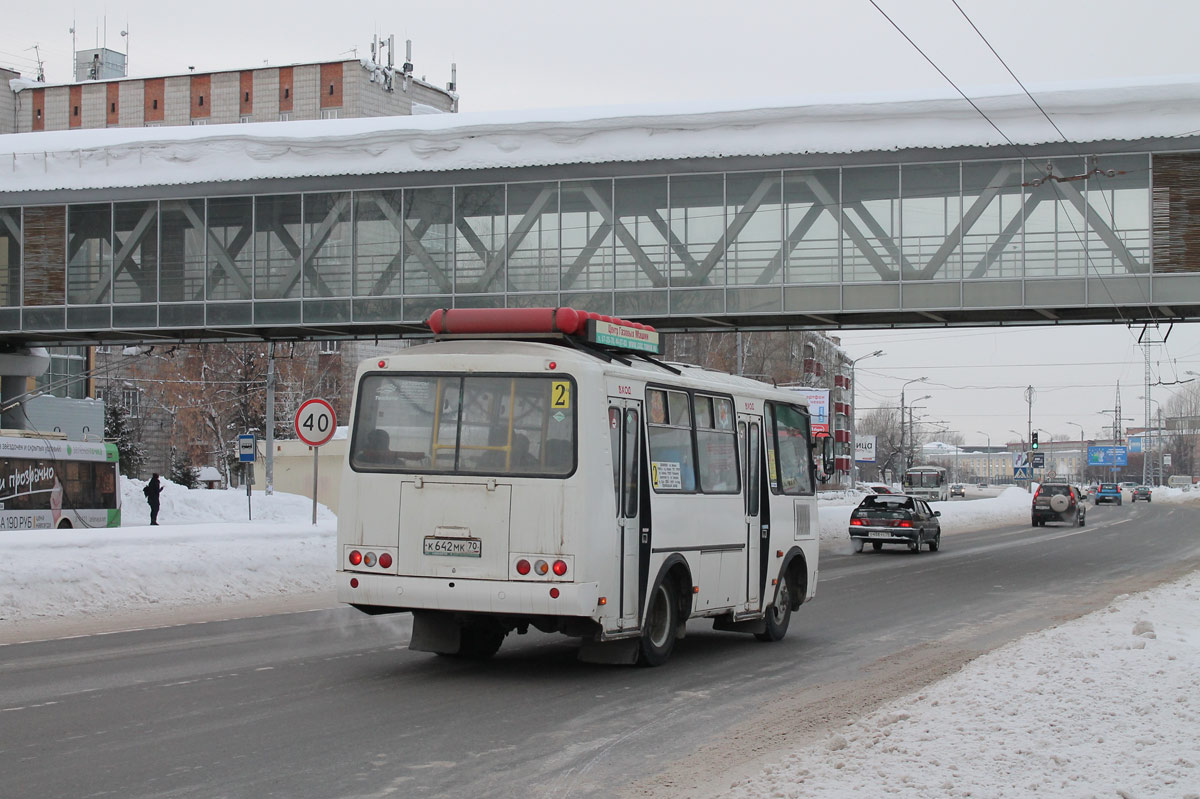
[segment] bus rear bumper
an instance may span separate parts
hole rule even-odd
[[[469,579],[454,579],[371,574],[339,571],[337,575],[337,597],[339,602],[405,610],[435,610],[497,614],[512,616],[558,616],[600,618],[598,583],[523,582]],[[357,587],[351,587],[351,579],[357,580]],[[557,598],[551,595],[552,589],[557,589]]]

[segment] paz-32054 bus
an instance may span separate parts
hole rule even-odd
[[[652,328],[570,309],[439,310],[428,321],[439,340],[360,365],[338,515],[338,599],[368,613],[410,611],[415,614],[410,649],[484,658],[495,653],[508,633],[533,628],[582,638],[581,660],[658,665],[667,659],[688,618],[711,617],[717,629],[751,633],[768,642],[784,637],[792,612],[815,594],[818,560],[818,532],[810,419],[802,397],[760,382],[654,359],[658,335]]]

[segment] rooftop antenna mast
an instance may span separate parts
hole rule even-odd
[[[36,44],[29,48],[35,51],[35,58],[37,65],[37,82],[45,82],[44,64],[40,56],[40,44]]]

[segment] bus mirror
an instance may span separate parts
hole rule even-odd
[[[814,460],[818,466],[817,473],[818,482],[827,482],[833,477],[836,464],[834,458],[834,450],[833,439],[828,436],[820,436],[815,439],[814,446]]]

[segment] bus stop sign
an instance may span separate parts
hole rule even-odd
[[[256,454],[255,441],[255,436],[252,434],[240,434],[238,437],[239,453],[239,462],[254,462]]]

